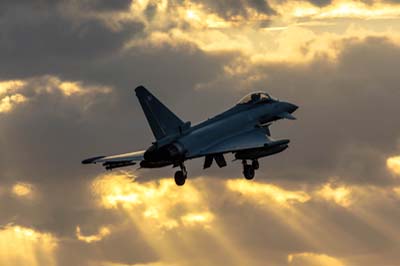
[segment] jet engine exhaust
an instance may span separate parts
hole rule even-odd
[[[154,145],[152,146],[145,152],[144,157],[145,160],[151,162],[172,161],[178,161],[184,159],[185,153],[185,148],[180,143],[174,142],[174,143],[158,148]]]

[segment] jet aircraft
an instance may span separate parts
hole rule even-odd
[[[155,138],[151,146],[145,150],[109,156],[99,156],[83,160],[82,164],[101,163],[106,170],[139,164],[141,168],[158,168],[168,166],[179,167],[174,176],[176,185],[181,186],[185,184],[187,172],[184,161],[205,156],[203,168],[208,168],[215,162],[221,168],[227,165],[224,154],[232,152],[236,160],[241,160],[243,165],[243,174],[245,178],[251,180],[255,175],[255,170],[259,169],[259,163],[258,159],[278,153],[288,148],[289,139],[275,140],[271,138],[269,127],[275,120],[286,119],[294,120],[296,118],[291,114],[299,108],[295,104],[278,100],[263,92],[254,92],[243,97],[235,106],[216,116],[191,127],[191,122],[185,122],[180,119],[143,86],[139,86],[135,90],[136,94]]]

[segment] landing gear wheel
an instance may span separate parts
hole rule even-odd
[[[252,167],[255,169],[253,170],[258,170],[259,168],[259,164],[258,160],[253,160],[252,163]]]
[[[243,168],[243,173],[244,177],[248,180],[252,180],[254,178],[255,174],[255,170],[252,165],[244,165]]]
[[[174,176],[175,182],[177,186],[183,186],[185,184],[186,178],[186,174],[181,170],[179,171],[177,171]]]
[[[182,161],[179,165],[181,169],[181,170],[176,172],[174,176],[175,182],[177,186],[183,186],[185,183],[187,176],[187,171]]]
[[[244,176],[247,180],[251,180],[253,179],[255,175],[255,171],[253,167],[251,165],[247,165],[246,167],[245,165],[243,172]]]

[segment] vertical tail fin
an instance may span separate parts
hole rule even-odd
[[[145,88],[142,86],[138,86],[135,90],[137,96],[146,117],[153,133],[157,141],[169,135],[175,134],[179,132],[180,128],[184,126],[184,122],[180,119],[164,105],[153,95]]]

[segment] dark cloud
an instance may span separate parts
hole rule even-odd
[[[83,1],[77,1],[77,5],[78,5],[89,10],[104,11],[115,11],[128,10],[132,2],[132,0],[115,0],[111,1],[107,0],[85,0]]]
[[[326,6],[331,4],[333,2],[330,0],[309,0],[309,2],[317,6],[321,7]]]
[[[332,4],[335,1],[329,0],[304,0],[311,3],[316,6],[320,7],[324,7]],[[385,2],[391,4],[395,4],[400,2],[399,0],[386,0],[382,1],[370,0],[363,0],[360,2],[366,3],[364,4],[372,5],[378,2]]]
[[[232,0],[214,1],[202,0],[195,0],[195,2],[205,5],[207,8],[216,13],[220,16],[227,19],[234,19],[235,16],[242,16],[250,19],[249,9],[265,15],[275,15],[276,13],[274,9],[269,5],[268,1],[264,0],[242,0],[238,1]]]
[[[101,12],[124,11],[129,10],[130,5],[132,2],[132,0],[115,0],[111,1],[105,0],[65,0],[33,0],[35,1],[25,0],[16,1],[8,0],[4,0],[0,2],[0,14],[7,11],[17,11],[21,8],[27,8],[37,10],[47,10],[56,9],[73,8],[79,11],[86,11]]]
[[[61,70],[68,73],[68,69],[74,69],[83,64],[87,64],[94,60],[98,60],[118,52],[118,51],[126,41],[133,38],[142,31],[143,27],[141,23],[133,21],[122,24],[116,29],[110,27],[101,20],[93,18],[83,18],[69,15],[57,9],[47,10],[17,9],[17,16],[12,12],[8,12],[3,16],[0,24],[1,32],[0,55],[2,59],[0,66],[2,79],[38,75],[55,72]]]
[[[4,28],[7,30],[2,31],[2,38],[7,41],[3,42],[1,48],[2,52],[1,56],[5,60],[9,62],[13,59],[28,60],[36,60],[40,58],[44,60],[49,58],[60,57],[59,59],[80,60],[90,59],[94,57],[103,55],[105,53],[111,53],[121,46],[127,39],[134,36],[137,32],[141,30],[141,24],[135,23],[125,25],[121,31],[115,31],[109,28],[101,22],[96,20],[92,20],[80,21],[77,25],[72,25],[71,21],[51,15],[42,18],[38,21],[31,24],[28,22],[19,24]],[[25,43],[29,43],[28,48]]]

